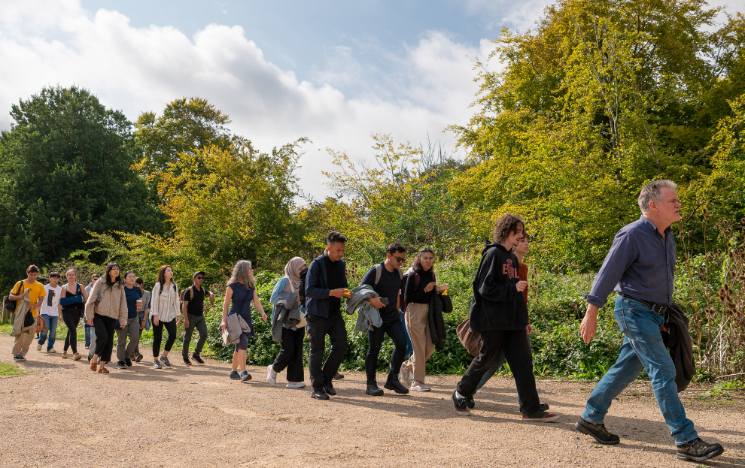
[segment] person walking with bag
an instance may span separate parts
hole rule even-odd
[[[54,344],[56,340],[57,329],[59,320],[60,310],[59,300],[62,289],[59,285],[60,274],[56,270],[49,273],[49,284],[44,286],[46,294],[41,307],[41,316],[45,323],[45,329],[40,331],[39,338],[37,344],[37,351],[42,351],[43,345],[47,342],[46,353],[55,353]]]
[[[293,326],[289,328],[283,323],[281,349],[274,361],[267,369],[267,381],[275,385],[277,374],[287,368],[287,388],[296,389],[305,387],[303,363],[303,342],[306,326]],[[294,257],[284,266],[285,276],[278,281],[274,288],[270,302],[276,306],[280,298],[280,293],[285,292],[298,293],[298,304],[301,300],[299,293],[301,272],[306,268],[306,262],[300,257]],[[272,324],[276,318],[274,312],[272,318]]]
[[[215,301],[215,297],[213,293],[206,289],[203,285],[205,275],[205,271],[198,271],[193,274],[193,285],[186,290],[183,296],[182,312],[184,316],[184,323],[185,333],[182,350],[183,363],[190,366],[192,364],[189,358],[189,351],[192,336],[195,328],[198,330],[199,336],[195,351],[192,355],[192,359],[199,364],[203,366],[204,362],[201,358],[201,353],[208,337],[208,331],[206,321],[204,315],[204,302],[205,296],[209,297],[210,303],[214,305]]]
[[[512,214],[505,214],[499,218],[494,227],[494,242],[485,245],[473,285],[473,296],[469,315],[471,332],[481,332],[481,345],[478,356],[474,359],[452,394],[453,405],[458,414],[469,415],[475,404],[473,398],[477,386],[483,377],[492,367],[500,351],[503,350],[514,376],[523,422],[555,422],[559,416],[540,409],[540,403],[533,373],[532,353],[527,336],[528,312],[522,292],[527,286],[527,282],[519,279],[517,257],[511,252],[524,235],[524,223],[521,218]]]
[[[84,314],[85,303],[88,296],[84,288],[80,284],[76,282],[76,273],[74,269],[69,269],[66,274],[67,285],[63,286],[61,291],[60,302],[63,321],[67,329],[62,356],[63,360],[68,358],[68,348],[72,348],[73,356],[73,360],[77,361],[81,359],[81,355],[78,353],[77,344],[77,327],[81,318]]]
[[[691,420],[687,418],[675,384],[676,368],[665,346],[660,329],[664,323],[666,310],[673,305],[674,275],[676,256],[675,240],[670,226],[681,219],[680,212],[681,205],[676,192],[678,186],[669,180],[658,180],[643,187],[637,200],[642,214],[638,220],[623,227],[617,234],[600,270],[594,279],[591,293],[583,295],[588,303],[586,314],[581,323],[580,332],[585,343],[589,343],[596,334],[598,309],[606,303],[608,295],[614,290],[618,293],[613,314],[625,337],[616,362],[595,387],[575,428],[579,431],[594,437],[597,442],[607,445],[618,444],[621,438],[605,429],[604,418],[614,400],[638,375],[643,367],[651,379],[656,400],[676,445],[678,459],[702,462],[722,454],[724,450],[720,443],[709,444],[700,439]]]
[[[36,326],[40,324],[39,310],[46,294],[45,288],[36,279],[39,273],[38,267],[32,264],[26,269],[27,279],[20,281],[14,285],[9,294],[8,301],[15,301],[13,308],[15,315],[13,330],[14,342],[12,353],[14,360],[23,361],[35,336]],[[28,301],[26,311],[31,311],[31,316],[34,320],[34,326],[24,324],[26,317],[25,311],[21,311],[21,304],[26,298]],[[23,312],[23,319],[20,321],[19,312]],[[28,297],[24,294],[28,290]]]
[[[406,248],[402,244],[394,243],[387,248],[385,261],[370,268],[363,278],[360,285],[369,285],[380,296],[364,299],[378,310],[382,323],[378,328],[374,326],[368,332],[369,348],[365,359],[366,379],[366,394],[373,396],[381,396],[385,392],[377,386],[376,375],[379,355],[386,333],[394,343],[394,350],[391,356],[389,372],[384,387],[399,394],[408,394],[409,390],[400,383],[398,378],[400,369],[405,357],[407,343],[405,331],[400,319],[399,310],[399,303],[402,280],[402,274],[400,268],[405,259]]]
[[[90,362],[91,370],[106,374],[110,373],[105,366],[110,360],[113,347],[115,325],[118,319],[121,328],[126,325],[127,307],[124,286],[121,278],[119,265],[115,263],[109,263],[103,278],[95,283],[86,302],[85,310],[87,323],[95,328],[95,351]]]
[[[256,293],[252,265],[250,261],[240,260],[233,268],[224,300],[222,320],[220,327],[222,331],[228,330],[231,337],[239,336],[232,359],[232,368],[229,377],[236,380],[246,381],[250,380],[251,376],[246,369],[248,338],[254,336],[251,314],[251,302],[261,314],[263,320],[267,321],[267,317]],[[239,375],[238,368],[242,371]]]
[[[412,267],[412,271],[405,276],[404,298],[406,303],[405,320],[406,327],[412,344],[412,357],[401,365],[400,380],[404,385],[410,386],[411,391],[425,392],[432,389],[425,384],[426,363],[435,350],[429,326],[429,308],[433,294],[442,292],[445,288],[438,288],[434,268],[434,251],[428,247],[424,247],[418,253]]]
[[[347,347],[347,335],[345,323],[341,314],[341,298],[351,298],[355,295],[349,291],[346,275],[346,265],[343,260],[347,239],[344,235],[338,232],[331,232],[326,237],[327,246],[324,254],[313,260],[306,277],[306,295],[308,331],[310,343],[309,362],[309,370],[313,391],[310,397],[321,400],[329,400],[329,395],[336,395],[332,380],[336,375]],[[324,364],[325,338],[328,334],[332,348]]]
[[[179,296],[178,287],[173,281],[173,268],[169,265],[164,265],[159,268],[158,279],[152,291],[150,316],[153,328],[153,343],[154,369],[160,369],[164,366],[171,367],[168,355],[175,341],[177,333],[177,326],[180,320]],[[159,357],[164,327],[166,328],[168,335],[164,348],[163,355]]]
[[[142,300],[142,291],[136,284],[136,274],[132,271],[125,272],[125,279],[124,288],[127,306],[127,317],[125,326],[117,329],[117,368],[121,370],[132,366],[132,358],[135,350],[139,342],[139,331],[140,323],[138,319],[138,303],[141,304]],[[129,338],[129,344],[127,344],[127,338]]]

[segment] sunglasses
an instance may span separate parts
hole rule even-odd
[[[194,278],[197,280],[202,280],[205,278],[202,276],[198,276]]]
[[[398,263],[400,263],[404,262],[405,258],[406,257],[397,257],[396,255],[392,255],[393,258],[397,260]]]

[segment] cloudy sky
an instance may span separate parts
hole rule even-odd
[[[474,59],[486,57],[502,26],[525,31],[538,19],[549,0],[399,0],[395,1],[283,0],[199,1],[189,0],[58,0],[0,0],[0,129],[10,128],[10,104],[26,99],[46,85],[81,85],[96,94],[105,105],[122,110],[133,122],[143,110],[160,112],[169,101],[185,96],[202,96],[232,117],[231,131],[250,138],[263,152],[303,136],[311,139],[301,160],[301,188],[316,199],[329,195],[319,171],[331,168],[325,148],[346,151],[353,159],[370,158],[371,133],[391,133],[396,141],[420,144],[429,137],[453,148],[453,135],[442,131],[449,124],[464,124],[475,110],[469,107],[476,93]],[[720,0],[716,3],[740,4],[732,0]]]

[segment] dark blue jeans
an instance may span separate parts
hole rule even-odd
[[[368,384],[376,382],[376,374],[378,359],[382,344],[386,333],[390,336],[394,343],[395,347],[391,357],[390,372],[388,376],[397,377],[399,373],[401,365],[405,359],[406,343],[406,334],[403,326],[399,319],[392,322],[384,323],[379,327],[374,327],[368,332],[369,348],[366,356],[365,363]]]
[[[405,326],[405,316],[404,312],[400,311],[399,310],[401,324],[402,324],[406,338],[406,346],[405,357],[408,358],[413,354],[413,346],[408,333]]]
[[[617,322],[625,337],[617,361],[605,375],[594,389],[581,416],[585,420],[592,423],[601,424],[613,401],[638,375],[643,367],[650,377],[655,396],[666,423],[677,446],[698,438],[693,423],[686,416],[683,406],[679,398],[675,382],[676,370],[672,360],[663,342],[660,329],[664,321],[664,317],[638,301],[618,296],[616,300],[614,314]]]

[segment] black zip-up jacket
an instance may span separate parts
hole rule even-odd
[[[474,332],[496,331],[498,330],[513,331],[525,329],[528,323],[528,311],[522,294],[517,291],[516,284],[519,280],[519,270],[517,257],[500,244],[494,243],[486,243],[473,285],[473,295],[470,312],[470,329]]]

